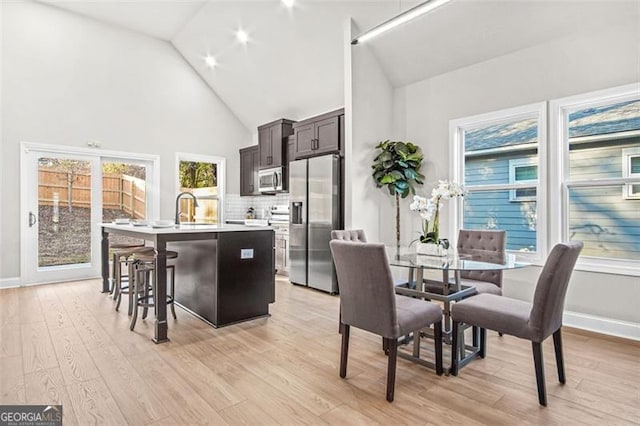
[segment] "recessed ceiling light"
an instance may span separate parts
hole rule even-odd
[[[282,2],[285,6],[289,8],[293,7],[294,3],[294,0],[282,0]]]
[[[247,43],[249,39],[249,35],[244,30],[240,29],[239,29],[236,34],[236,35],[238,39],[241,43],[245,44]]]
[[[206,65],[212,69],[216,67],[217,63],[216,59],[212,56],[211,55],[207,55],[204,60],[205,60]]]

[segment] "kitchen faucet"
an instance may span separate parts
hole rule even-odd
[[[194,201],[194,206],[198,208],[198,203],[197,199],[192,193],[188,192],[182,192],[177,195],[175,203],[175,224],[178,225],[180,224],[180,216],[179,203],[180,199],[184,196],[190,196]]]

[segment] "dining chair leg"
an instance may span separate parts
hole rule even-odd
[[[559,382],[565,385],[566,380],[564,368],[563,355],[562,343],[561,332],[561,327],[555,332],[553,333],[553,337],[555,352],[556,361],[558,373]]]
[[[341,349],[340,372],[340,377],[345,378],[346,376],[347,364],[349,341],[350,325],[342,324],[342,344]]]
[[[435,355],[435,359],[436,371],[437,375],[443,375],[443,360],[442,325],[442,321],[438,321],[440,322],[434,323],[434,333]]]
[[[472,329],[472,345],[477,348],[479,347],[479,327],[475,326],[473,326]]]
[[[396,373],[397,355],[397,339],[391,338],[392,339],[387,339],[389,348],[388,360],[387,383],[387,394],[386,398],[388,402],[393,402],[394,398],[395,380]]]
[[[479,356],[484,359],[486,356],[486,329],[484,328],[480,328],[480,347]]]
[[[382,348],[385,355],[388,355],[389,351],[388,339],[387,341],[387,339],[383,337],[382,340]]]
[[[458,341],[459,337],[458,335],[459,327],[459,323],[456,321],[452,321],[451,344],[452,342],[451,351],[451,361],[450,374],[457,377],[458,371],[458,361],[457,357],[458,351]]]
[[[542,344],[539,342],[532,342],[532,346],[536,378],[538,393],[539,401],[540,405],[546,406],[547,405],[545,380],[544,371],[543,355],[542,350]]]

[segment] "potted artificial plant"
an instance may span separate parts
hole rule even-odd
[[[399,250],[400,244],[400,198],[406,198],[410,193],[415,194],[414,184],[423,184],[424,177],[419,171],[423,160],[423,156],[419,147],[409,142],[393,141],[386,140],[379,143],[376,147],[379,151],[374,160],[372,167],[373,171],[372,175],[378,188],[386,187],[390,195],[394,196],[396,201],[396,245]]]

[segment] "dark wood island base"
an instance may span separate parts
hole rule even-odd
[[[166,260],[166,249],[177,251],[179,255],[175,262],[176,268],[175,302],[215,327],[220,327],[269,315],[269,304],[275,302],[275,273],[274,254],[275,234],[271,227],[254,228],[235,225],[182,225],[170,228],[135,227],[131,225],[102,224],[102,292],[109,290],[108,234],[112,233],[152,241],[156,254],[156,265],[155,272],[157,300],[165,300],[167,287]],[[153,342],[158,343],[168,342],[166,304],[161,303],[156,306]]]

